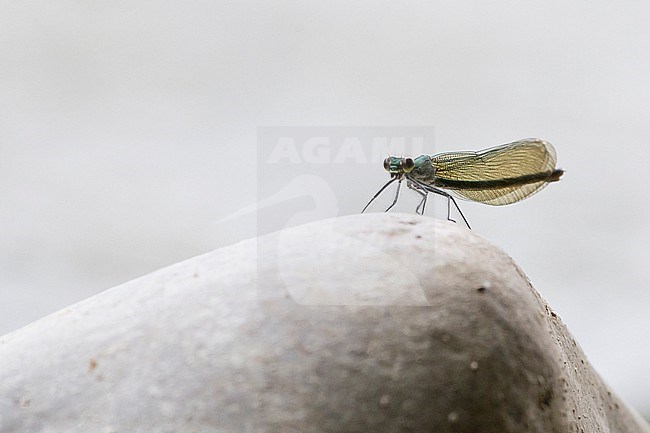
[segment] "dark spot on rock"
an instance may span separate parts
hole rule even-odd
[[[94,358],[90,358],[89,360],[88,369],[88,373],[92,372],[97,366],[97,362]]]
[[[416,235],[416,237],[415,235],[416,239],[420,239],[423,237],[420,235]]]
[[[539,406],[542,410],[543,409],[550,407],[550,405],[553,399],[553,391],[551,387],[547,387],[542,390],[542,391],[539,397]]]
[[[550,313],[552,317],[556,318],[557,316],[557,315],[554,311],[550,311],[552,312]]]
[[[477,291],[482,293],[486,291],[487,289],[486,287],[482,286],[481,286],[477,288]]]

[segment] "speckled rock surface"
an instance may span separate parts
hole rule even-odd
[[[437,432],[525,433],[530,432],[650,432],[650,428],[603,384],[559,318],[552,312],[510,257],[474,233],[449,223],[415,215],[391,214],[365,214],[320,221],[213,251],[121,285],[0,338],[0,433],[58,432],[187,432]]]

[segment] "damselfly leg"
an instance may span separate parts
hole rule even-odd
[[[429,186],[409,177],[409,181],[411,181],[413,186],[412,188],[422,194],[422,191],[430,192],[436,194],[443,196],[447,199],[447,220],[454,222],[457,222],[452,219],[450,214],[451,204],[452,203],[462,218],[467,227],[471,230],[471,227],[468,222],[464,215],[460,209],[454,197],[444,191],[434,187]],[[418,208],[426,202],[426,197],[418,207]],[[417,214],[417,207],[416,212]]]
[[[385,211],[386,212],[387,212],[397,203],[399,195],[401,185],[403,178],[404,177],[399,177],[399,179],[395,195],[394,199],[392,203]]]
[[[416,214],[424,215],[425,207],[428,195],[428,193],[425,189],[424,192],[418,185],[414,183],[409,179],[407,182],[408,189],[409,188],[421,195],[422,199],[416,208]]]
[[[374,195],[366,205],[361,212],[362,214],[366,210],[371,203],[393,182],[399,178],[396,176],[394,176]],[[395,202],[390,206],[392,207],[395,203]],[[399,189],[398,187],[398,191],[399,193]],[[401,178],[400,181],[401,183]],[[397,193],[396,196],[397,198]]]

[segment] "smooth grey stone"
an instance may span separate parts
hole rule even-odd
[[[0,338],[0,433],[59,432],[198,433],[219,432],[480,432],[484,433],[571,432],[650,432],[648,425],[601,381],[560,319],[545,302],[510,257],[477,234],[450,223],[416,215],[380,213],[349,216],[314,222],[210,252],[118,286]]]

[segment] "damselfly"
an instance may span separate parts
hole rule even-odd
[[[548,183],[558,181],[563,174],[563,170],[555,168],[556,154],[552,145],[544,140],[530,138],[476,152],[469,151],[440,153],[432,156],[422,155],[414,159],[390,156],[384,160],[384,167],[392,177],[372,198],[364,208],[361,213],[392,183],[397,180],[398,184],[393,202],[386,210],[390,210],[397,202],[402,181],[406,178],[408,187],[416,191],[422,198],[416,209],[416,213],[423,214],[429,192],[447,197],[447,219],[453,221],[450,216],[451,202],[455,206],[468,228],[470,227],[454,197],[496,206],[514,203],[524,199],[543,189]]]

